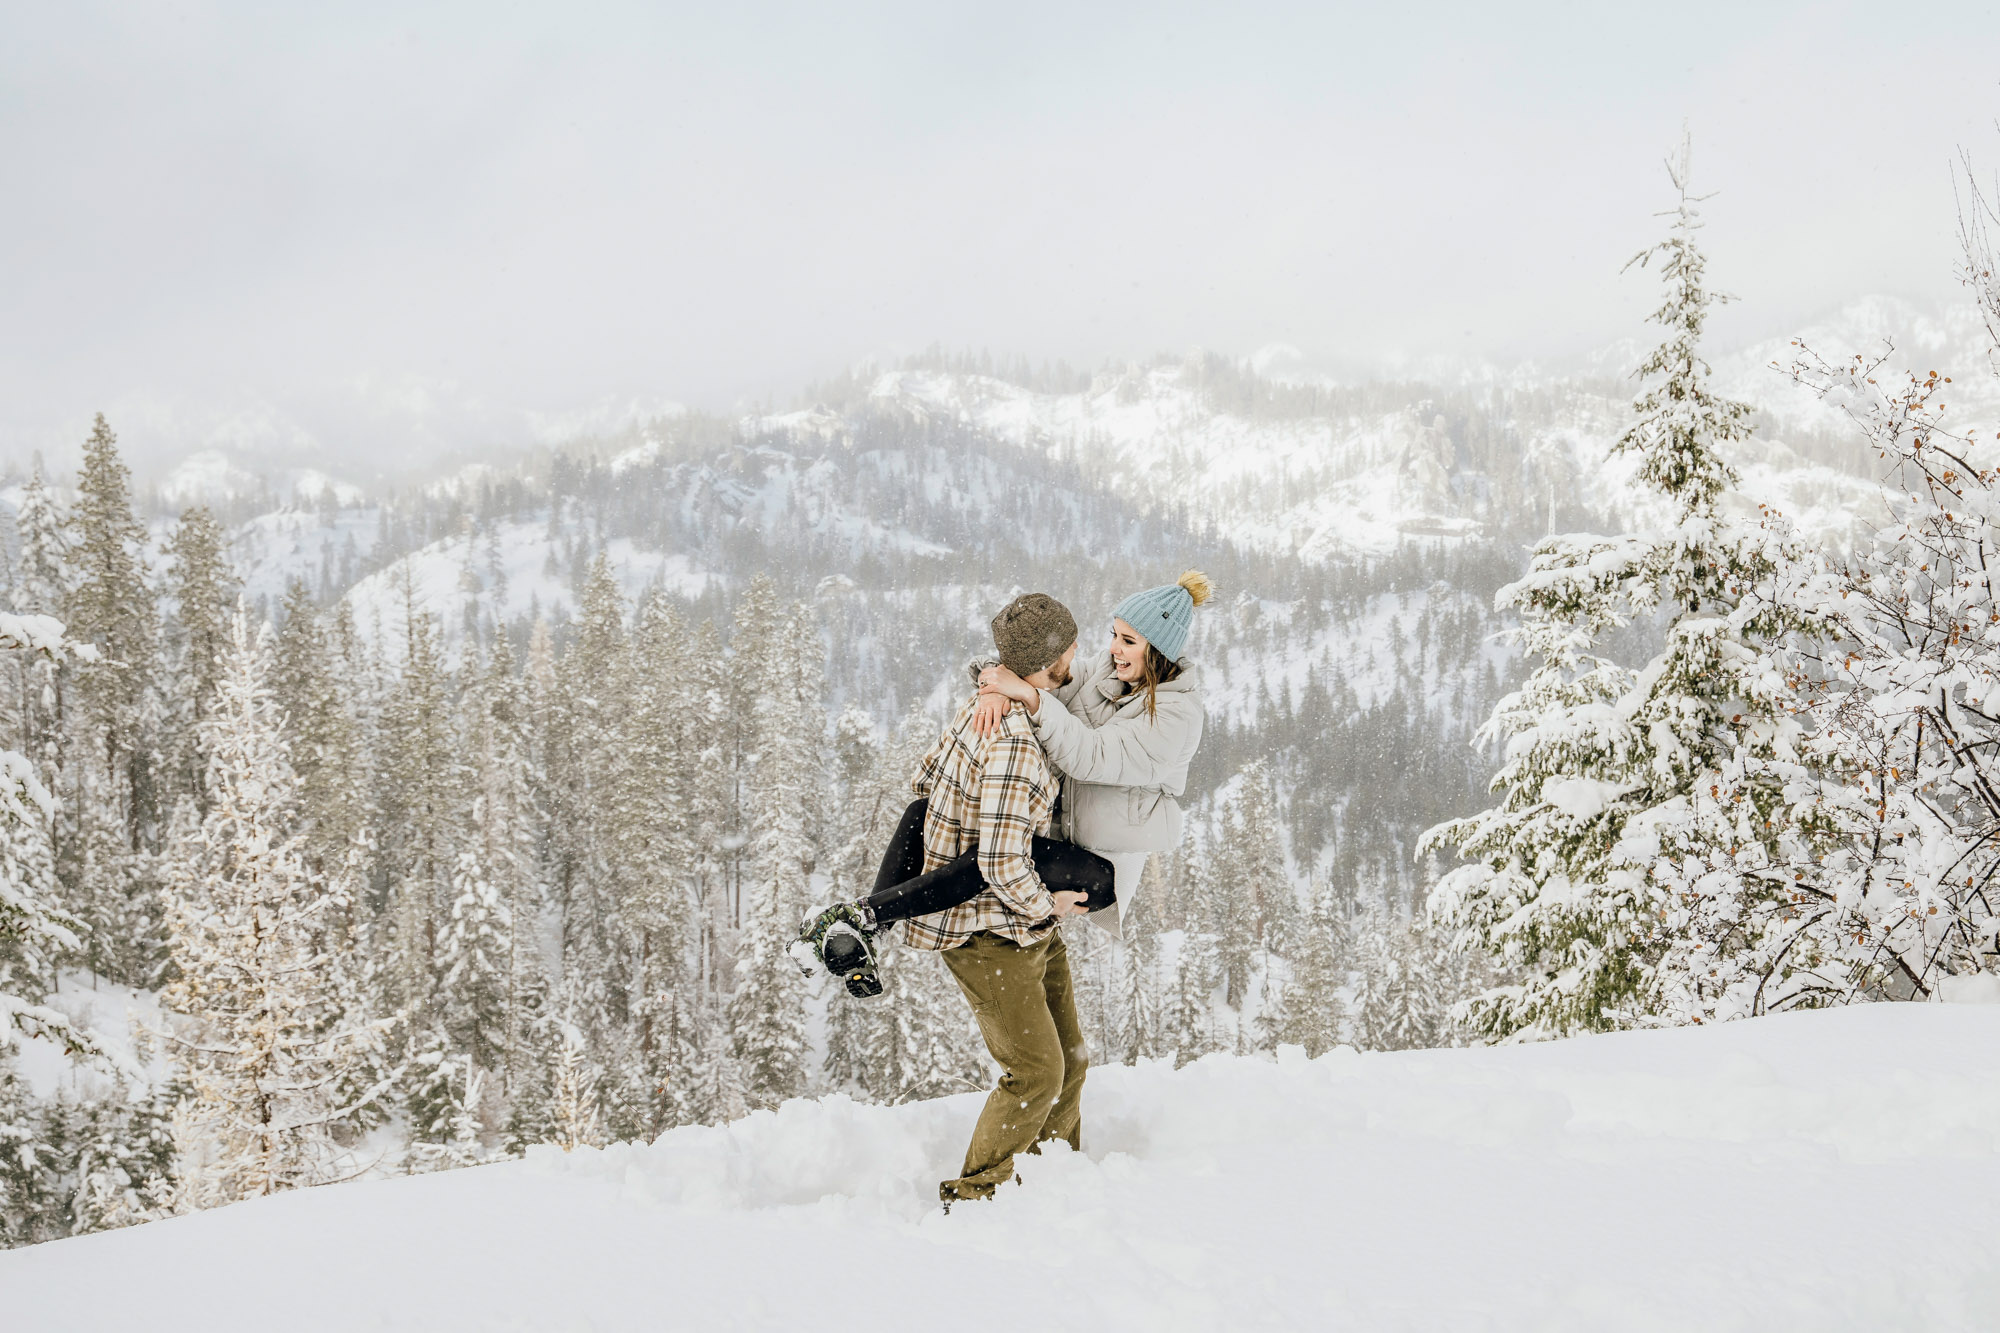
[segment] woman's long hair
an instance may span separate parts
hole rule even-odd
[[[1145,691],[1146,699],[1146,708],[1149,720],[1156,720],[1157,698],[1157,689],[1162,684],[1176,679],[1183,672],[1179,662],[1169,661],[1158,648],[1149,643],[1140,676],[1130,687],[1131,692]]]

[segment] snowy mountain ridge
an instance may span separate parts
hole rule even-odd
[[[830,707],[857,704],[888,728],[917,704],[941,708],[965,654],[983,642],[990,608],[1025,586],[1053,589],[1094,622],[1128,592],[1201,565],[1226,591],[1198,640],[1215,724],[1189,795],[1194,809],[1253,758],[1272,755],[1295,783],[1295,832],[1310,855],[1359,856],[1340,872],[1416,894],[1415,832],[1478,801],[1491,770],[1470,737],[1513,673],[1492,594],[1520,574],[1524,550],[1549,531],[1628,531],[1658,520],[1610,447],[1629,420],[1629,381],[1530,376],[1457,385],[1341,384],[1297,372],[1276,380],[1225,359],[1199,355],[1096,374],[1007,372],[944,358],[828,383],[809,407],[728,419],[672,412],[518,461],[490,458],[401,491],[319,489],[271,508],[268,480],[247,495],[211,499],[231,528],[233,563],[251,600],[270,608],[297,578],[321,601],[345,600],[362,635],[396,657],[408,609],[434,615],[448,645],[505,631],[525,653],[530,620],[544,616],[560,642],[593,563],[602,556],[632,606],[651,587],[671,593],[698,622],[724,610],[758,573],[776,578],[783,598],[812,600],[826,645]],[[1736,454],[1746,494],[1791,516],[1808,536],[1840,544],[1881,504],[1874,459],[1825,405],[1803,398],[1770,364],[1792,348],[1782,339],[1718,359],[1718,388],[1764,404],[1757,434]],[[1876,299],[1837,313],[1803,335],[1828,350],[1908,326],[1913,353],[1947,368],[1970,360],[1977,323]],[[250,466],[229,454],[191,461],[184,476],[230,488]],[[158,577],[172,508],[156,491],[150,566]],[[1984,411],[1984,378],[1974,373],[1957,408]]]
[[[427,450],[389,446],[398,417],[434,423],[448,418],[504,455],[532,447],[562,448],[634,434],[655,438],[658,425],[690,416],[686,406],[668,399],[609,398],[566,413],[523,409],[517,428],[498,405],[476,402],[447,381],[361,376],[346,387],[366,409],[329,418],[326,429],[310,430],[262,398],[237,411],[192,411],[145,403],[114,404],[110,416],[138,441],[134,461],[174,502],[251,494],[274,462],[296,460],[292,472],[315,466],[339,487],[371,477],[379,488],[383,463],[394,458],[406,469]],[[876,377],[869,395],[881,405],[977,422],[1007,438],[1059,447],[1102,446],[1116,459],[1150,438],[1177,446],[1166,462],[1177,483],[1211,471],[1223,482],[1255,472],[1294,473],[1357,461],[1329,455],[1328,428],[1344,435],[1354,424],[1345,418],[1304,429],[1254,429],[1228,412],[1206,411],[1172,358],[1144,365],[1105,369],[1081,393],[1035,394],[990,376],[887,370]],[[1715,356],[1719,387],[1792,427],[1822,428],[1839,424],[1793,392],[1773,366],[1790,362],[1795,338],[1835,360],[1894,341],[1899,363],[1956,375],[1976,416],[2000,410],[2000,383],[1989,377],[1978,313],[1968,302],[1939,306],[1878,294],[1851,300],[1791,332],[1765,337]],[[1320,389],[1331,395],[1385,387],[1416,396],[1398,405],[1415,409],[1422,398],[1477,391],[1531,393],[1581,386],[1620,409],[1629,394],[1629,374],[1647,348],[1643,329],[1575,361],[1499,366],[1481,361],[1384,362],[1363,375],[1333,375],[1312,368],[1296,347],[1272,343],[1237,361],[1191,353],[1179,367],[1220,360],[1274,386]],[[739,427],[750,434],[786,430],[830,437],[841,429],[842,413],[823,409],[740,418]],[[294,488],[279,478],[264,483],[274,493],[315,492],[319,479],[302,478]],[[1218,453],[1249,455],[1220,468]],[[330,443],[353,435],[346,448]]]

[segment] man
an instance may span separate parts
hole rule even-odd
[[[1061,917],[1086,912],[1086,893],[1048,889],[1035,869],[1030,840],[1048,832],[1058,784],[1023,709],[1016,704],[989,736],[980,738],[973,723],[978,697],[969,697],[920,768],[912,790],[929,801],[923,835],[925,871],[941,867],[975,847],[984,890],[965,903],[901,922],[905,945],[940,951],[972,1008],[989,1051],[1003,1072],[979,1117],[958,1178],[941,1182],[940,1193],[947,1210],[954,1201],[991,1197],[997,1185],[1014,1177],[1013,1157],[1055,1138],[1080,1148],[1080,1096],[1088,1058],[1076,1010],[1066,949],[1056,925]],[[1067,608],[1043,594],[1025,594],[1006,606],[991,623],[1000,660],[1033,685],[1053,689],[1066,682],[1076,649],[1077,627]]]

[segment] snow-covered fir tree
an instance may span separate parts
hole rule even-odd
[[[50,1142],[48,1119],[20,1072],[11,1045],[0,1049],[0,1243],[10,1247],[37,1243],[67,1234],[61,1220],[60,1147]]]
[[[752,1108],[773,1106],[806,1090],[805,1039],[805,982],[786,949],[797,926],[796,894],[781,876],[773,874],[755,881],[744,914],[743,946],[728,1007],[728,1023],[745,1093]]]
[[[1157,855],[1150,858],[1142,877],[1138,901],[1121,906],[1121,945],[1117,960],[1117,1028],[1109,1047],[1125,1064],[1161,1056],[1167,1049],[1163,1042],[1161,934],[1168,907],[1167,856]]]
[[[1495,597],[1520,617],[1515,637],[1532,664],[1528,681],[1496,706],[1484,737],[1505,742],[1506,760],[1492,784],[1501,804],[1431,830],[1427,845],[1456,845],[1472,863],[1448,873],[1431,896],[1430,911],[1466,947],[1490,950],[1521,978],[1472,1002],[1472,1023],[1488,1037],[1549,1036],[1652,1022],[1689,1022],[1753,1012],[1772,1003],[1771,978],[1788,968],[1792,931],[1786,915],[1796,866],[1812,861],[1827,832],[1815,770],[1805,761],[1797,676],[1787,667],[1789,639],[1823,627],[1799,609],[1794,586],[1809,575],[1809,559],[1780,517],[1738,501],[1726,449],[1747,436],[1749,407],[1714,393],[1699,342],[1712,305],[1684,153],[1670,168],[1679,199],[1667,239],[1633,262],[1658,261],[1666,297],[1652,317],[1666,337],[1642,363],[1633,423],[1616,442],[1667,516],[1663,525],[1625,536],[1556,535],[1536,546],[1529,573]],[[1663,622],[1665,648],[1635,671],[1600,654],[1606,631],[1635,622]]]
[[[688,952],[683,965],[695,993],[688,1008],[696,1022],[705,1023],[718,1014],[726,984],[722,954],[725,931],[733,926],[733,878],[740,838],[734,831],[737,805],[737,772],[732,766],[733,729],[729,664],[716,619],[705,619],[695,626],[673,655],[671,668],[678,697],[673,712],[680,765],[688,777],[677,819],[686,839],[688,912],[684,942]]]
[[[331,614],[319,608],[305,582],[295,579],[287,588],[273,658],[271,684],[299,785],[303,854],[316,869],[330,877],[370,850],[372,836],[364,731],[355,707],[361,686],[355,629],[344,607]]]
[[[1186,923],[1165,1007],[1162,1044],[1174,1052],[1177,1065],[1181,1065],[1222,1048],[1215,1026],[1215,990],[1224,983],[1226,967],[1214,926],[1217,911],[1218,885],[1198,845],[1191,842],[1179,857],[1186,914]]]
[[[54,799],[41,780],[37,764],[19,751],[0,750],[0,1052],[11,1046],[19,1034],[49,1038],[75,1057],[97,1053],[97,1042],[60,1011],[42,1002],[53,985],[59,958],[81,951],[84,925],[57,906],[51,834]],[[48,616],[0,614],[0,650],[60,664],[74,652],[61,624]]]
[[[467,700],[469,734],[466,749],[473,767],[473,801],[461,855],[492,895],[479,898],[482,938],[504,922],[499,940],[487,939],[481,1017],[487,1035],[475,1041],[469,1028],[460,1027],[467,1048],[478,1058],[485,1045],[483,1068],[497,1072],[501,1094],[510,1092],[525,1055],[526,1034],[540,1016],[549,985],[540,929],[543,905],[537,873],[538,821],[531,769],[529,704],[506,638],[496,640],[482,676]]]
[[[454,838],[467,774],[456,726],[451,674],[434,617],[406,593],[402,669],[382,708],[381,741],[376,779],[382,888],[387,904],[378,938],[386,946],[379,964],[385,989],[381,1007],[430,1017],[434,1010],[439,945],[451,899],[451,873],[456,862]]]
[[[512,961],[516,938],[511,910],[486,872],[477,851],[461,850],[452,877],[454,897],[443,932],[439,952],[439,1013],[456,1049],[464,1051],[480,1068],[497,1068],[505,1062],[509,1030],[509,999],[514,979]]]
[[[483,1146],[480,1113],[487,1077],[470,1056],[461,1053],[443,1029],[434,1028],[415,1048],[404,1076],[407,1087],[406,1103],[411,1119],[407,1163],[411,1172],[428,1172],[479,1164],[491,1156]]]
[[[1266,1016],[1268,1039],[1275,1044],[1296,1044],[1315,1058],[1340,1042],[1345,1014],[1343,994],[1347,978],[1347,932],[1339,904],[1329,884],[1323,880],[1314,885],[1310,908],[1298,923],[1296,943],[1289,954],[1289,972]]]
[[[171,1116],[180,1091],[169,1081],[150,1087],[137,1087],[120,1078],[104,1095],[57,1099],[52,1113],[66,1118],[67,1180],[72,1195],[67,1203],[71,1235],[130,1226],[164,1215],[172,1195],[173,1147]]]
[[[631,1011],[636,952],[626,910],[635,891],[620,855],[620,791],[630,759],[630,739],[624,728],[633,676],[625,620],[625,599],[606,558],[600,553],[589,565],[573,639],[554,663],[543,713],[541,799],[548,813],[548,888],[562,927],[559,956],[567,1022],[580,1026],[586,1045],[601,1053],[614,1077],[606,1088],[614,1115],[626,1105],[618,1075],[629,1060],[630,1038],[624,1027]]]
[[[787,614],[771,616],[769,629],[744,646],[751,660],[738,659],[737,670],[759,682],[750,700],[755,763],[747,787],[746,804],[756,817],[745,870],[749,877],[743,916],[745,938],[728,1015],[751,1106],[770,1106],[805,1089],[803,981],[785,949],[810,900],[810,875],[817,856],[812,841],[823,778],[824,717],[819,705],[823,649],[804,605]]]
[[[19,545],[8,593],[11,611],[29,615],[58,616],[68,603],[72,566],[66,517],[47,486],[38,460],[23,490],[14,521]],[[15,745],[36,764],[44,786],[53,792],[59,786],[64,762],[63,696],[68,682],[61,663],[45,653],[17,652],[13,654],[11,681],[14,688]]]
[[[1358,976],[1351,1001],[1353,1042],[1362,1049],[1385,1050],[1425,1049],[1452,1044],[1452,1010],[1462,996],[1459,984],[1461,969],[1446,953],[1438,933],[1419,930],[1393,913],[1373,904],[1365,907],[1351,927],[1352,960]]]
[[[177,974],[162,996],[176,1017],[164,1037],[189,1091],[175,1119],[178,1206],[195,1207],[317,1184],[348,1174],[336,1136],[354,1112],[338,1098],[349,1065],[381,1037],[381,1026],[330,1014],[327,959],[313,945],[313,922],[328,904],[324,886],[302,861],[296,831],[296,786],[267,680],[270,644],[237,612],[223,671],[206,723],[208,814],[173,846],[166,899],[170,947]]]
[[[1301,910],[1286,862],[1268,765],[1258,760],[1239,774],[1235,796],[1225,812],[1220,856],[1242,901],[1232,906],[1231,934],[1260,942],[1268,950],[1289,955],[1301,928]],[[1232,1003],[1241,999],[1240,982],[1232,986]],[[1245,916],[1241,921],[1233,919],[1240,910]]]
[[[686,1100],[697,1122],[715,1124],[726,1123],[740,1118],[752,1108],[741,1064],[727,1030],[721,1023],[709,1023],[701,1029],[701,1043]]]
[[[1258,892],[1290,891],[1280,856],[1265,834],[1276,835],[1268,825],[1246,830],[1239,797],[1225,812],[1220,835],[1198,861],[1189,862],[1188,928],[1192,934],[1198,930],[1212,941],[1226,1004],[1242,1007],[1249,994],[1263,938],[1262,906]]]
[[[65,696],[72,772],[65,779],[57,845],[58,867],[69,903],[91,928],[85,944],[90,965],[103,975],[137,986],[150,982],[160,953],[157,871],[153,858],[161,820],[154,743],[159,716],[154,684],[159,614],[147,585],[146,530],[132,509],[130,473],[119,454],[115,435],[100,413],[85,445],[68,535],[73,567],[62,614],[72,638],[96,651],[77,660]]]
[[[47,485],[38,459],[24,487],[15,516],[18,550],[12,568],[10,595],[14,611],[31,614],[56,615],[67,605],[73,567],[66,516]]]
[[[199,748],[203,720],[220,678],[231,611],[235,603],[237,581],[227,559],[225,531],[212,512],[203,505],[186,510],[163,549],[168,559],[167,575],[173,613],[163,645],[169,665],[166,715],[170,721],[169,752],[161,781],[167,797],[193,796],[198,809],[206,805],[201,783],[206,761]]]
[[[690,984],[695,943],[696,828],[687,817],[701,779],[684,717],[685,693],[679,676],[687,630],[681,615],[665,595],[657,592],[643,601],[635,625],[626,694],[625,741],[609,834],[622,888],[621,914],[632,955],[631,1013],[634,1029],[626,1067],[620,1071],[621,1100],[634,1106],[627,1116],[640,1129],[681,1122],[684,1112],[675,1091],[687,1081],[695,1055],[695,1032],[703,1007]]]

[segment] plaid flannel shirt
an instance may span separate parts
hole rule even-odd
[[[912,947],[939,951],[957,947],[979,931],[989,931],[1023,945],[1035,943],[1055,928],[1054,901],[1033,866],[1031,837],[1047,834],[1058,785],[1022,706],[1014,704],[991,736],[981,739],[971,726],[978,696],[967,702],[921,764],[912,792],[930,800],[924,835],[926,873],[976,847],[984,889],[970,901],[940,912],[902,921],[902,942]]]

